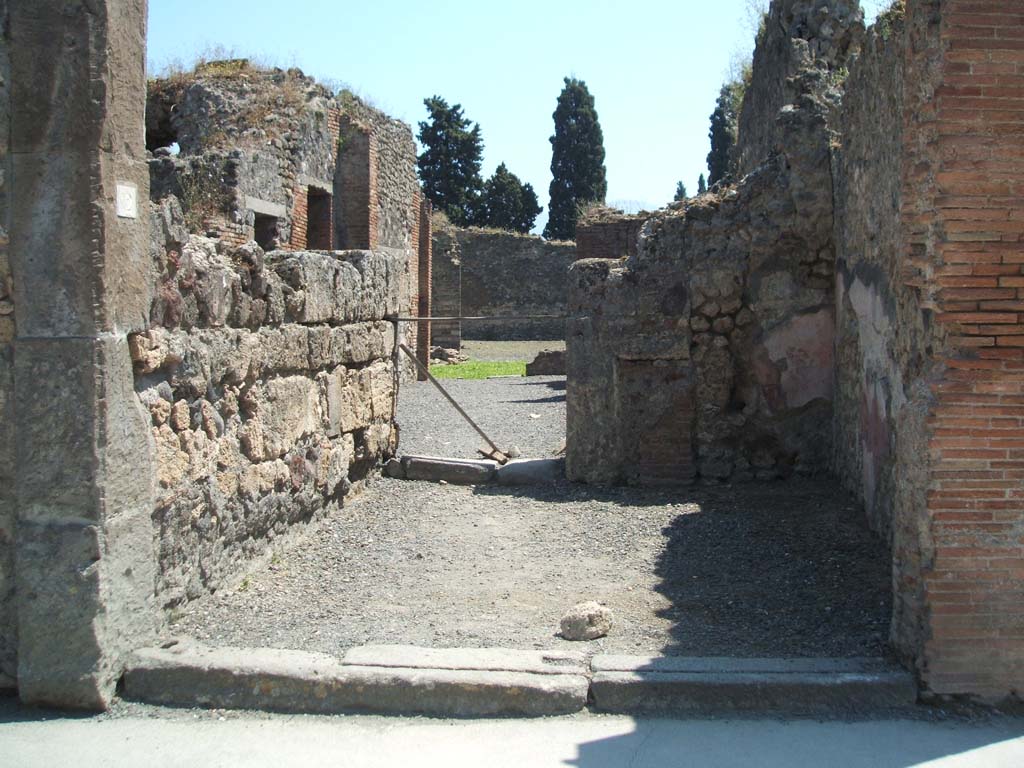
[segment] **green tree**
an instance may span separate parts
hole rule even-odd
[[[420,177],[426,197],[456,225],[465,226],[473,221],[482,185],[480,171],[483,143],[479,124],[474,124],[464,117],[461,104],[449,106],[443,98],[436,96],[423,100],[428,112],[428,120],[420,123],[418,137],[424,149],[417,159]]]
[[[707,185],[704,174],[700,174],[698,181],[698,195],[704,195],[707,191]]]
[[[742,101],[743,80],[736,80],[723,85],[716,103],[716,107],[710,118],[709,136],[711,143],[711,150],[707,157],[709,173],[708,184],[713,186],[720,181],[728,179],[733,171],[733,148],[737,139],[738,117],[739,106]]]
[[[484,184],[475,218],[476,224],[524,233],[529,232],[542,208],[538,203],[538,198],[530,183],[525,184],[502,163]]]
[[[571,239],[575,237],[576,222],[581,206],[594,202],[604,202],[607,190],[603,135],[595,108],[595,101],[583,81],[573,78],[564,78],[564,87],[559,97],[554,115],[555,133],[550,139],[552,151],[549,217],[543,236],[552,239]]]
[[[678,181],[675,193],[673,200],[678,202],[686,200],[688,196],[686,186],[682,181]]]

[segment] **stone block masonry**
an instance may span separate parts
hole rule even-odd
[[[175,198],[166,198],[153,212],[151,249],[161,278],[150,329],[130,337],[136,389],[151,418],[150,430],[156,447],[157,498],[154,511],[159,568],[157,596],[163,605],[173,605],[229,583],[250,560],[260,558],[272,544],[336,509],[393,452],[396,436],[392,427],[394,385],[392,325],[383,320],[409,305],[410,260],[408,251],[393,249],[323,253],[278,251],[265,255],[255,244],[228,250],[208,238],[186,234]]]
[[[395,450],[393,324],[384,319],[417,309],[420,211],[409,128],[354,103],[350,106],[380,139],[377,195],[357,201],[381,225],[371,248],[307,251],[311,238],[333,248],[332,201],[342,109],[329,93],[297,71],[259,72],[244,65],[215,67],[152,92],[144,136],[146,2],[41,2],[0,5],[0,327],[0,688],[16,683],[20,698],[29,703],[93,709],[109,705],[129,651],[154,641],[166,607],[233,582],[275,545],[345,503]],[[175,140],[182,146],[179,158],[165,148]]]
[[[145,2],[42,2],[5,4],[4,51],[9,58],[10,120],[4,127],[9,169],[10,272],[2,277],[15,293],[14,402],[2,408],[3,434],[17,434],[14,463],[16,504],[14,551],[18,689],[23,701],[91,708],[104,706],[113,694],[125,652],[152,638],[159,622],[152,593],[156,570],[153,553],[154,453],[145,412],[133,391],[127,334],[145,328],[151,296],[146,245],[148,177],[141,125],[145,94]],[[2,631],[4,673],[10,669],[9,630]],[[9,551],[8,527],[0,521],[0,547]],[[0,608],[9,616],[10,602],[0,591]],[[2,352],[10,360],[7,342]]]
[[[435,313],[439,316],[489,317],[504,316],[545,315],[564,316],[566,312],[568,268],[576,258],[575,243],[545,241],[538,237],[494,230],[455,228],[445,222],[439,222],[433,248],[438,264],[434,271]],[[439,324],[435,344],[457,349],[456,338],[495,340],[543,340],[564,338],[566,322],[562,319],[506,321],[464,321],[459,326]]]

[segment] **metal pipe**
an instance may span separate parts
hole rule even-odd
[[[500,321],[512,321],[550,319],[568,319],[568,315],[530,315],[526,316],[470,316],[456,317],[452,316],[444,317],[407,317],[387,318],[390,320],[396,320],[401,322],[440,321],[472,321],[477,320]]]
[[[473,420],[440,383],[419,360],[411,350],[404,344],[399,344],[400,349],[405,352],[416,365],[440,391],[444,396],[459,413],[487,443],[497,455],[506,456],[506,455]]]

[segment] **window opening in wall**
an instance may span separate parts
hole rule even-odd
[[[255,240],[264,251],[271,251],[280,248],[280,239],[279,222],[278,218],[272,216],[255,213],[254,232]]]
[[[331,194],[321,189],[314,187],[308,187],[307,233],[307,247],[311,250],[333,250],[333,203]]]

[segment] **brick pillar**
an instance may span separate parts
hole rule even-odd
[[[912,0],[908,4],[909,53],[907,90],[904,223],[908,274],[934,312],[936,344],[929,425],[928,490],[923,512],[914,524],[920,542],[919,618],[923,645],[918,662],[929,690],[942,694],[971,694],[997,700],[1024,689],[1024,364],[1024,40],[1024,1]]]
[[[419,208],[418,217],[418,296],[417,317],[430,317],[432,309],[432,246],[431,225],[432,207],[429,200],[421,199],[418,193],[415,198]],[[419,321],[417,332],[417,356],[422,364],[429,369],[431,338],[431,325],[429,321]],[[426,375],[420,371],[417,376],[421,380],[426,380]]]
[[[343,114],[340,120],[340,132],[335,201],[337,234],[336,241],[341,250],[375,248],[378,238],[376,194],[376,142],[369,128]]]
[[[306,250],[308,246],[309,208],[309,199],[308,188],[300,184],[293,189],[293,200],[290,220],[291,226],[289,245],[291,250]]]
[[[18,291],[14,361],[17,509],[15,552],[19,695],[25,702],[99,709],[110,701],[127,652],[153,640],[157,614],[153,601],[155,569],[152,522],[155,472],[150,422],[136,395],[126,333],[145,328],[150,300],[148,225],[149,180],[144,141],[146,4],[145,0],[37,0],[11,3],[5,35],[11,61],[11,268]]]

